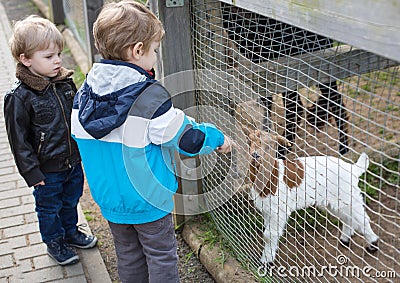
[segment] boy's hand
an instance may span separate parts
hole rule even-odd
[[[224,144],[221,146],[217,148],[217,152],[225,154],[228,153],[232,151],[232,149],[237,147],[236,143],[230,138],[227,136],[225,136],[224,140]]]
[[[35,187],[41,185],[45,185],[45,183],[43,179],[42,181],[34,185]]]

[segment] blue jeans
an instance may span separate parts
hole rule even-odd
[[[44,173],[45,177],[45,185],[35,186],[33,193],[35,200],[37,216],[39,221],[39,227],[42,239],[45,244],[57,238],[72,234],[77,230],[76,225],[78,221],[77,205],[83,192],[83,184],[84,180],[83,176],[83,172],[81,164],[77,164],[77,165],[65,171],[50,173]]]

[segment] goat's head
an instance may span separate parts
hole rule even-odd
[[[277,174],[278,176],[277,161],[275,157],[277,150],[278,144],[290,146],[290,142],[285,138],[279,135],[272,134],[271,132],[256,130],[258,129],[250,129],[245,126],[241,126],[246,138],[249,148],[249,152],[251,160],[250,163],[250,180],[253,184],[253,186],[257,193],[262,197],[264,197],[270,194],[275,194],[277,185]]]

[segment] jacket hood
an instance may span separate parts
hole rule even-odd
[[[99,63],[95,63],[89,73],[82,87],[79,89],[74,101],[74,109],[79,109],[78,114],[79,121],[85,130],[96,139],[100,139],[108,134],[113,130],[121,126],[128,116],[129,110],[140,93],[149,86],[155,82],[154,76],[137,66],[129,63],[119,61],[107,60],[103,60]]]
[[[52,82],[63,80],[71,76],[75,72],[62,67],[59,73],[54,77],[49,80],[47,80],[40,76],[34,74],[30,71],[28,67],[27,67],[21,63],[18,63],[16,67],[16,78],[17,78],[31,88],[37,91],[41,92],[45,90]]]

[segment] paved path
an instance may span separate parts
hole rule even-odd
[[[61,267],[46,254],[46,246],[41,242],[32,193],[32,189],[27,187],[24,181],[17,171],[9,146],[5,126],[3,110],[3,101],[5,92],[11,87],[15,79],[15,64],[8,46],[8,41],[12,31],[2,4],[0,2],[0,113],[0,240],[0,282],[27,282],[31,283],[42,282],[59,282],[64,283],[69,282],[73,283],[86,282],[101,283],[111,281],[97,247],[89,250],[78,251],[81,259],[79,263],[65,267]],[[86,223],[81,210],[80,212],[80,223]]]

